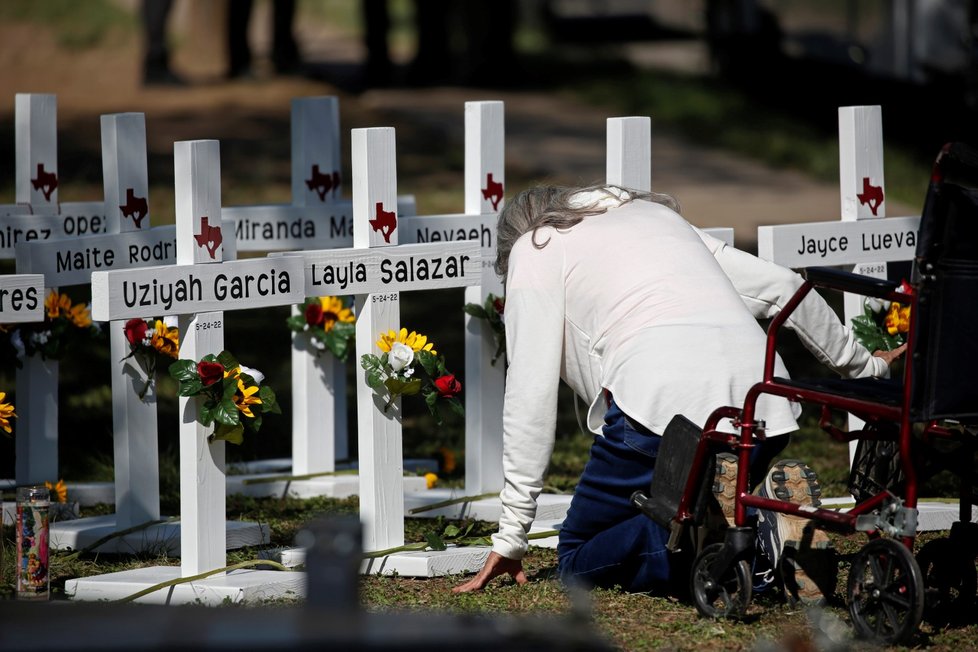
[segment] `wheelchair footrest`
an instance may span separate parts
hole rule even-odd
[[[678,509],[695,456],[696,450],[702,435],[702,430],[689,420],[681,415],[676,415],[670,422],[663,433],[655,469],[647,497],[641,510],[659,525],[669,529]],[[694,513],[700,513],[702,500],[705,496],[704,486],[710,482],[713,476],[715,460],[712,455],[708,457],[703,480],[697,487],[697,494],[691,497],[691,504],[694,508]]]

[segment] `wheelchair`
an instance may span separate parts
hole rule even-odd
[[[960,616],[974,618],[978,545],[978,524],[972,523],[972,506],[978,504],[974,480],[976,441],[978,437],[978,386],[968,378],[978,367],[978,194],[978,151],[958,142],[943,147],[934,164],[917,237],[911,282],[904,285],[829,268],[807,268],[804,283],[768,327],[763,378],[750,389],[742,406],[718,407],[701,430],[678,415],[666,430],[659,456],[672,462],[657,469],[648,493],[636,492],[631,501],[640,510],[671,532],[668,547],[673,553],[692,546],[689,592],[698,612],[705,617],[736,618],[744,615],[752,599],[752,564],[755,554],[756,528],[748,523],[748,507],[807,518],[813,527],[844,534],[865,533],[869,541],[852,557],[845,596],[852,625],[859,636],[881,644],[905,643],[915,634],[925,615],[944,623]],[[795,308],[815,288],[853,293],[912,306],[903,372],[893,379],[793,379],[774,377],[776,348],[782,326]],[[752,495],[748,483],[751,449],[765,437],[764,424],[754,416],[758,399],[768,393],[815,407],[821,429],[835,440],[858,443],[849,479],[856,506],[846,511],[798,505],[778,499]],[[941,470],[949,470],[959,483],[960,514],[948,537],[929,542],[914,556],[919,484]],[[710,534],[707,525],[715,454],[730,450],[738,458],[734,525]],[[847,432],[833,424],[833,410],[853,414],[865,423],[859,431]],[[730,420],[738,435],[717,430],[723,420]]]

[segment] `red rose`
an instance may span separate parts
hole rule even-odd
[[[321,304],[318,300],[315,302],[307,305],[305,311],[305,318],[308,325],[313,326],[319,326],[323,321],[323,309]]]
[[[495,298],[493,302],[493,307],[500,316],[504,314],[505,300],[501,298]]]
[[[209,362],[203,361],[197,364],[197,372],[202,382],[203,386],[207,387],[224,378],[224,369],[223,365],[217,362]]]
[[[126,338],[130,345],[134,347],[142,343],[148,328],[146,321],[142,319],[131,319],[124,325],[124,333]]]
[[[453,397],[459,394],[462,388],[460,381],[459,382],[453,374],[447,374],[434,380],[434,383],[440,397],[445,398]]]

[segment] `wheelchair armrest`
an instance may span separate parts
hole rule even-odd
[[[886,297],[895,291],[901,284],[885,279],[880,279],[852,273],[829,267],[809,267],[804,270],[804,275],[807,280],[817,287],[825,287],[867,296]]]

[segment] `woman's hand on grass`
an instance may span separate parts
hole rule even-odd
[[[528,582],[522,566],[521,560],[513,560],[502,556],[495,552],[490,552],[482,569],[477,575],[470,580],[452,589],[453,593],[463,593],[481,590],[493,579],[501,575],[508,574],[514,578],[517,584],[522,585]]]

